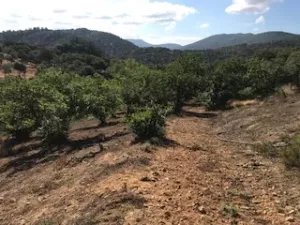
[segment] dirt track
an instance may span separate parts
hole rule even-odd
[[[167,138],[172,141],[161,147],[155,147],[145,144],[131,144],[133,138],[121,124],[115,124],[102,128],[96,126],[95,121],[77,123],[70,135],[73,145],[59,148],[46,155],[38,154],[40,150],[25,152],[14,158],[5,158],[0,160],[0,224],[4,225],[35,224],[40,225],[43,220],[50,223],[71,225],[114,224],[171,224],[181,225],[198,224],[298,224],[300,191],[300,184],[296,172],[287,172],[280,162],[264,158],[255,152],[248,146],[222,142],[217,137],[219,130],[215,126],[218,114],[205,112],[200,108],[187,108],[183,116],[170,118],[167,129]]]

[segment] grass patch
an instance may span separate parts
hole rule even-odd
[[[255,146],[255,150],[260,153],[264,155],[264,156],[271,157],[281,158],[283,162],[287,168],[299,168],[300,170],[300,137],[298,137],[291,139],[285,138],[282,143],[278,143],[276,144],[272,143],[268,143],[260,144]]]
[[[297,138],[289,142],[286,147],[282,150],[280,155],[283,160],[284,163],[287,168],[300,168],[300,137],[297,137]]]
[[[278,148],[274,147],[273,143],[269,143],[269,142],[267,143],[259,144],[255,145],[255,150],[263,155],[267,157],[278,157],[280,154],[280,152]]]
[[[222,203],[220,208],[220,212],[223,216],[231,218],[235,218],[239,217],[239,210],[237,206],[233,203]]]

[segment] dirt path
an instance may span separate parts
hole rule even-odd
[[[76,148],[60,149],[55,153],[30,161],[25,165],[15,164],[19,166],[6,169],[9,161],[24,162],[17,157],[0,159],[0,224],[7,225],[47,224],[76,225],[114,225],[123,224],[132,225],[136,224],[155,225],[164,224],[168,225],[211,224],[256,224],[298,224],[300,191],[298,175],[286,172],[282,164],[267,159],[257,154],[248,146],[239,146],[233,143],[225,143],[216,138],[217,130],[214,126],[218,114],[206,113],[200,108],[188,108],[184,116],[171,118],[168,122],[167,137],[172,143],[163,147],[154,148],[146,144],[131,144],[132,137],[121,124],[116,124],[100,128],[92,122],[83,122],[71,133],[71,138],[75,140]],[[21,157],[27,156],[33,154],[33,152],[23,153]],[[103,140],[103,133],[107,136]]]

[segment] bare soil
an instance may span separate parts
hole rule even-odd
[[[160,146],[154,146],[147,143],[135,143],[133,135],[120,123],[121,118],[113,120],[103,127],[96,120],[80,121],[74,124],[70,133],[69,143],[51,148],[45,148],[37,138],[14,148],[16,156],[0,158],[0,225],[52,224],[71,225],[92,225],[143,224],[147,225],[172,224],[192,225],[225,224],[279,224],[300,224],[300,186],[299,171],[288,171],[280,161],[263,157],[248,145],[221,141],[221,139],[233,139],[241,141],[280,141],[281,132],[291,135],[298,132],[300,103],[298,96],[287,100],[273,99],[225,112],[207,112],[200,108],[187,107],[181,117],[172,117],[168,119],[167,138]]]

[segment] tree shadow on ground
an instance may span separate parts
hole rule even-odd
[[[86,131],[102,128],[105,128],[115,126],[119,124],[121,122],[119,121],[109,121],[111,122],[104,123],[104,124],[100,122],[96,125],[91,126],[87,127],[79,128],[71,130],[71,132],[75,132]]]
[[[11,169],[14,170],[6,176],[11,176],[18,172],[31,169],[39,164],[42,164],[54,161],[63,155],[67,155],[79,150],[90,147],[95,146],[101,149],[96,153],[98,154],[106,150],[101,148],[101,144],[127,135],[130,133],[128,132],[117,132],[109,136],[105,137],[101,134],[96,136],[80,140],[69,140],[64,143],[54,146],[50,146],[42,142],[37,147],[34,151],[28,152],[31,153],[24,156],[20,156],[10,161],[4,165],[0,169],[0,173],[6,172]],[[33,149],[27,146],[26,149],[20,149],[21,152],[25,152],[25,150],[31,150]]]
[[[177,142],[173,140],[166,137],[153,137],[151,138],[144,138],[146,139],[140,138],[135,138],[132,142],[131,144],[133,145],[138,144],[142,144],[149,143],[155,146],[162,147],[174,147],[179,146],[181,145]]]
[[[182,110],[181,115],[181,116],[186,117],[192,117],[205,118],[209,119],[207,118],[215,118],[217,117],[217,113],[205,112],[196,112],[192,111]]]

